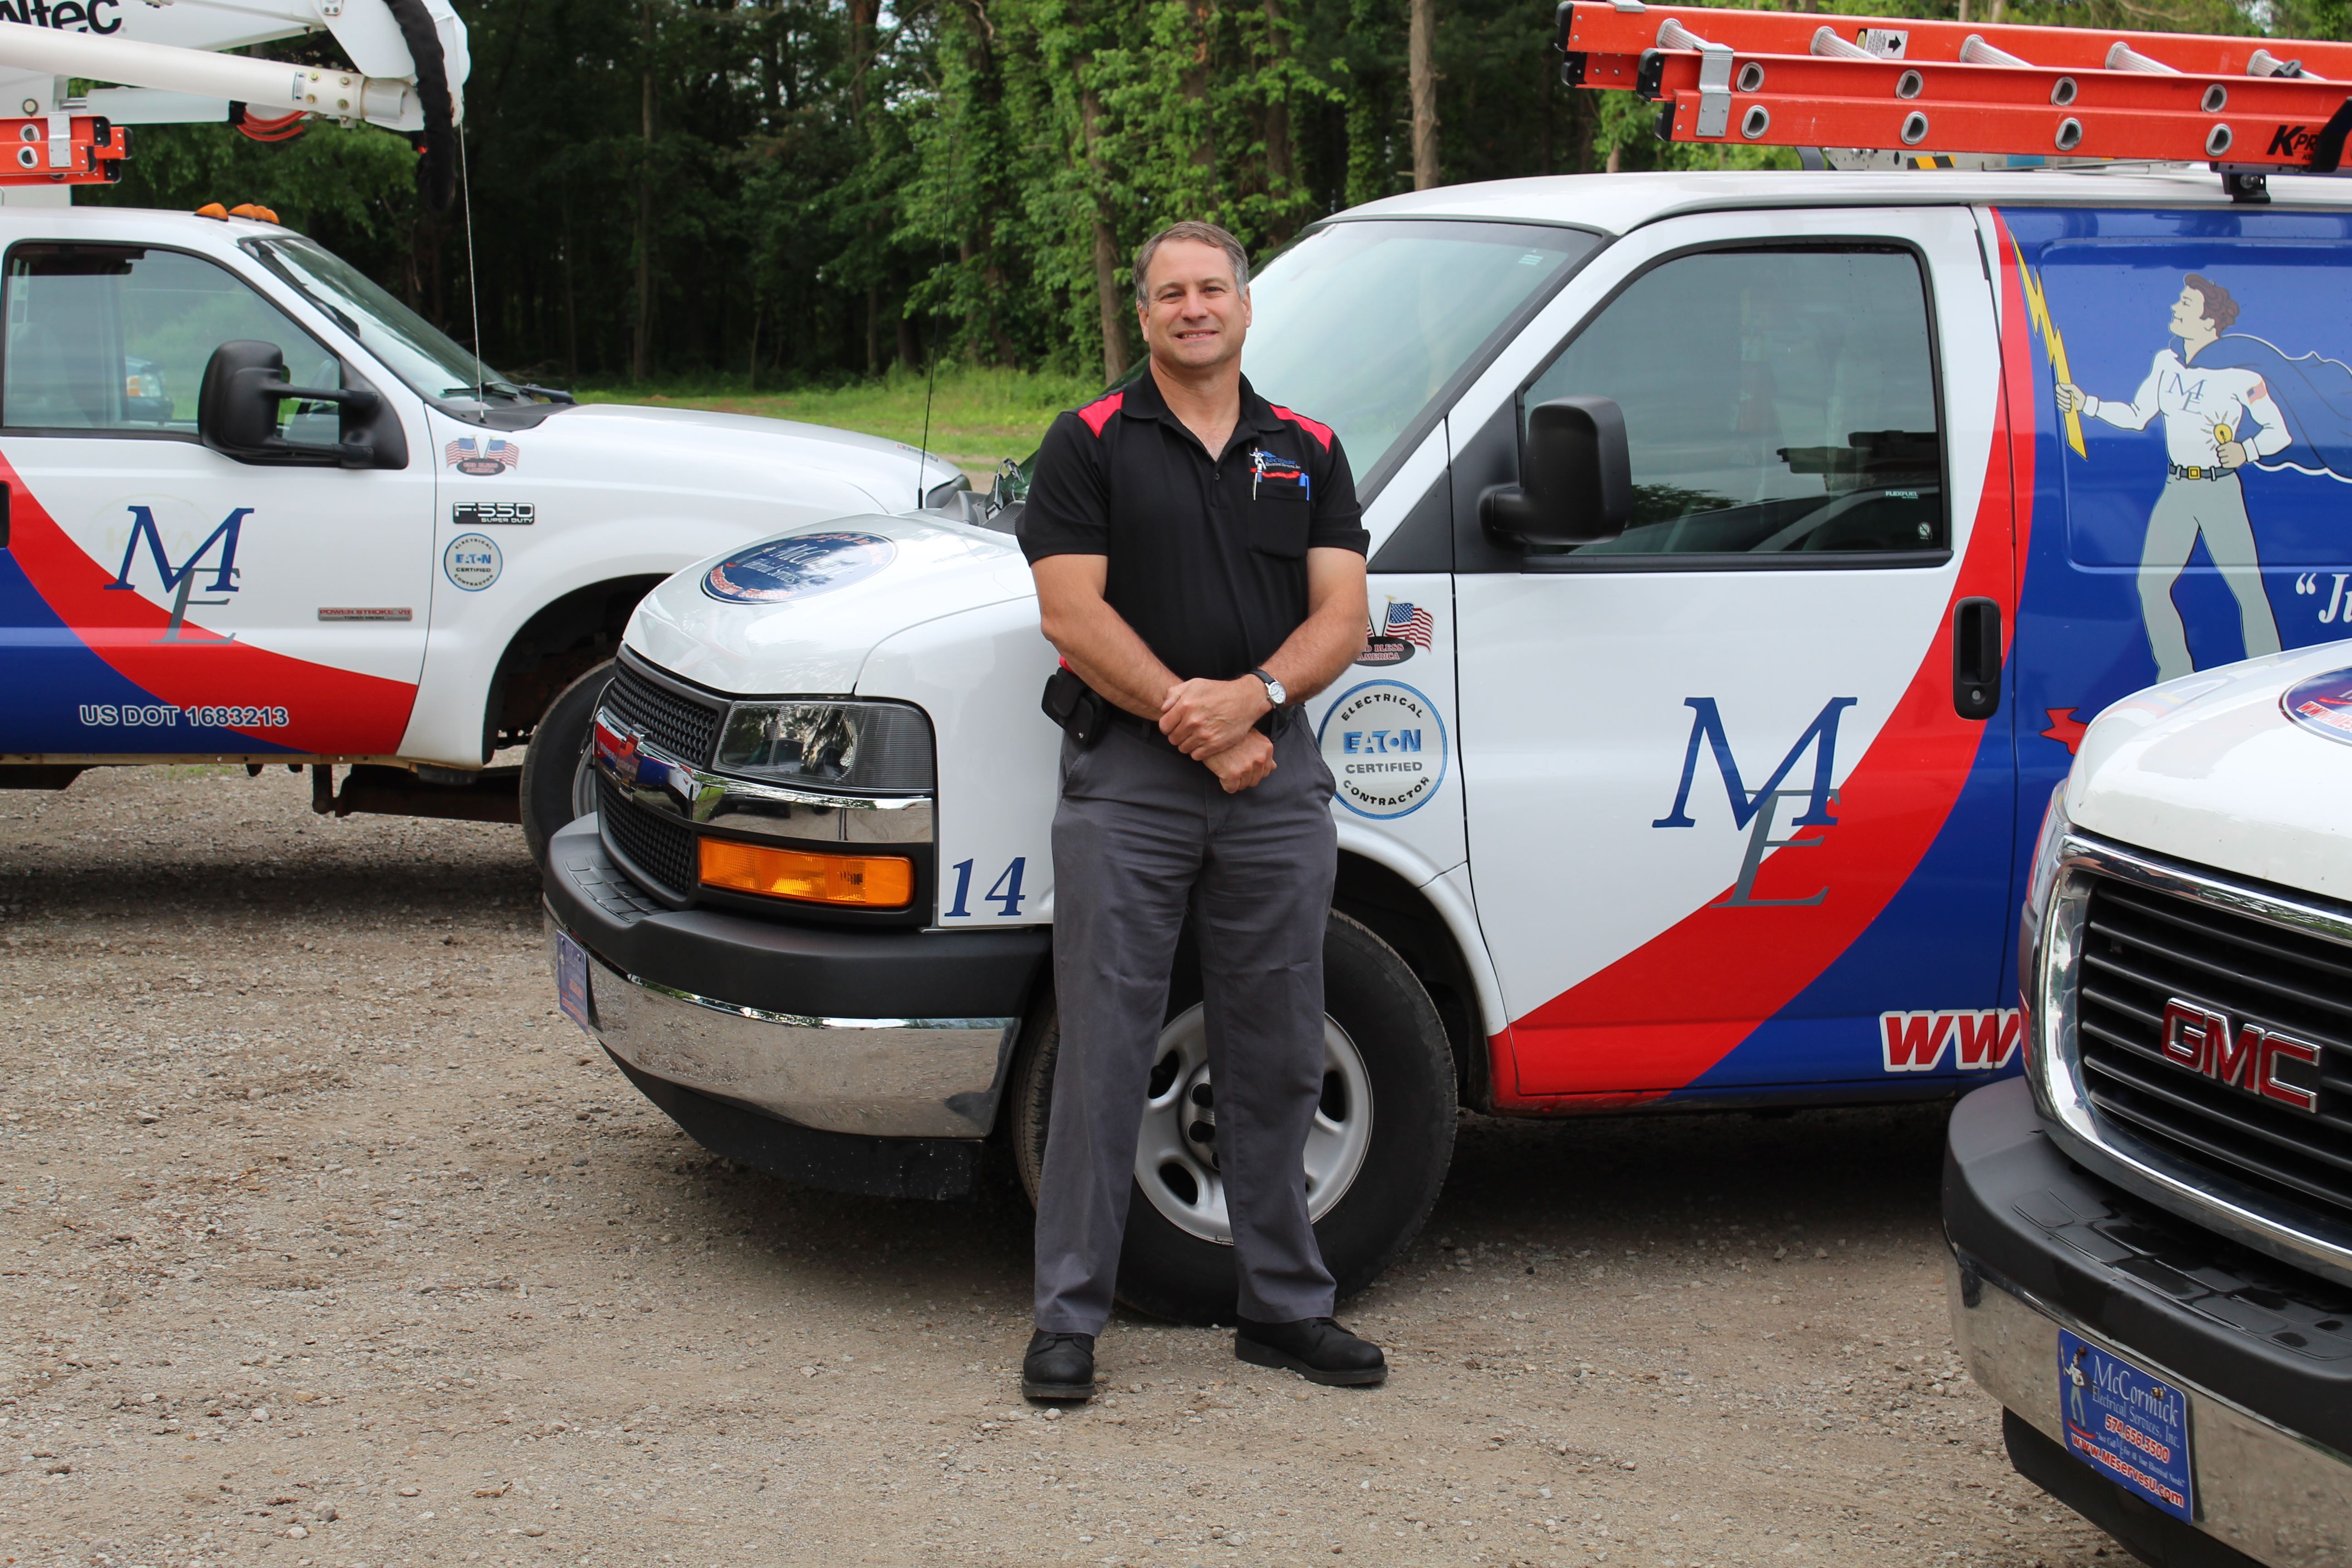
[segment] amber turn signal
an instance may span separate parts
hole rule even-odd
[[[843,907],[894,909],[908,905],[913,894],[913,863],[903,857],[839,855],[773,848],[705,837],[699,844],[699,878],[704,886],[771,897]]]

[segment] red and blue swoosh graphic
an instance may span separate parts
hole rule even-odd
[[[416,694],[415,685],[293,658],[205,628],[192,615],[171,640],[171,612],[134,592],[107,591],[115,575],[89,555],[59,527],[3,457],[0,473],[13,500],[8,548],[0,552],[0,638],[6,639],[8,678],[0,692],[0,749],[21,754],[201,754],[385,755],[397,752]],[[188,723],[190,708],[285,709],[287,724],[250,728]],[[81,722],[85,705],[178,710],[176,723],[93,727]]]
[[[1840,788],[1837,825],[1798,866],[1767,860],[1753,890],[1757,898],[1804,898],[1827,882],[1839,895],[1811,908],[1780,908],[1760,924],[1746,909],[1702,907],[1643,946],[1519,1018],[1489,1042],[1496,1108],[1526,1111],[1606,1110],[1674,1098],[1738,1098],[1769,1083],[1781,1090],[1886,1082],[1855,1015],[1874,1025],[1893,970],[1928,994],[1975,996],[1994,1006],[2007,931],[1954,946],[1948,878],[1965,864],[1977,878],[1985,854],[2009,866],[2015,768],[2010,724],[1961,720],[1954,711],[1949,642],[1935,636],[1894,710]],[[1943,620],[1961,598],[1987,597],[2000,605],[2005,645],[2015,624],[2011,497],[2032,493],[2033,422],[2018,371],[2028,363],[2025,312],[2014,263],[2003,267],[2002,384],[1983,490]],[[1704,995],[1708,1017],[1658,1023],[1661,999]],[[1981,809],[1958,809],[1973,795]]]

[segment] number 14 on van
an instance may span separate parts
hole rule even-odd
[[[982,897],[983,901],[998,904],[1000,914],[1008,919],[1019,916],[1024,897],[1023,885],[1026,857],[1015,857]],[[941,918],[971,918],[973,912],[968,905],[976,861],[966,859],[951,866],[955,878],[952,900]]]

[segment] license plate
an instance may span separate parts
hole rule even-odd
[[[2121,1357],[2062,1329],[2058,1335],[2059,1399],[2067,1450],[2095,1471],[2178,1519],[2194,1521],[2195,1509],[2187,1394],[2180,1389],[2150,1374]]]
[[[593,1007],[587,957],[584,948],[565,933],[557,931],[556,977],[559,1005],[563,1014],[593,1037]]]

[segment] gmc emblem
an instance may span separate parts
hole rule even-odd
[[[2276,1068],[2283,1059],[2316,1068],[2322,1055],[2318,1047],[2249,1023],[2233,1031],[2230,1017],[2203,1005],[2176,998],[2168,1000],[2162,1019],[2161,1052],[2168,1061],[2212,1079],[2311,1114],[2318,1110],[2315,1091],[2279,1079]]]

